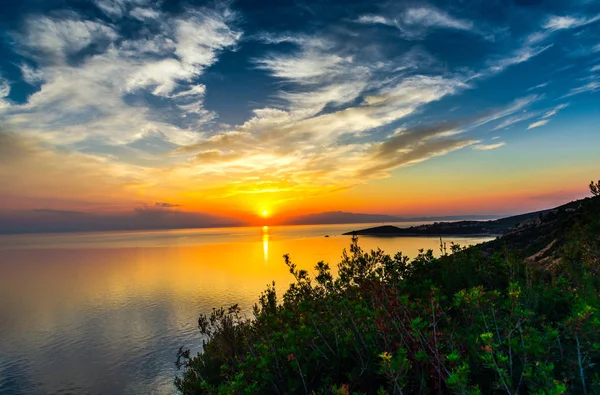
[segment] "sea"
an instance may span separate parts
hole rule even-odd
[[[335,269],[344,249],[349,247],[351,238],[342,233],[382,224],[325,225],[260,227],[19,235],[0,236],[0,395],[76,394],[176,394],[173,381],[178,373],[175,364],[178,347],[190,348],[193,354],[201,351],[203,339],[197,328],[198,317],[222,306],[239,305],[247,317],[252,317],[252,308],[261,292],[274,280],[280,296],[293,280],[282,258],[285,253],[300,267],[312,272],[316,262],[325,261]],[[398,252],[414,257],[420,249],[430,249],[439,254],[440,238],[431,237],[360,237],[359,244],[365,251],[379,248],[390,254]],[[470,245],[489,240],[489,237],[446,237],[443,241]],[[395,223],[400,227],[407,227],[418,223]]]

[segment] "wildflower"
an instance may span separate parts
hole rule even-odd
[[[390,353],[386,351],[380,354],[379,353],[379,357],[383,360],[383,362],[387,363],[387,362],[391,361],[392,357]]]
[[[295,359],[295,357],[293,353],[287,355],[287,360],[290,361],[294,361]]]

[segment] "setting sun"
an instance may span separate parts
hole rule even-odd
[[[268,217],[269,213],[268,210],[263,210],[261,214],[262,214],[263,217]]]

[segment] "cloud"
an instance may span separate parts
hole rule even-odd
[[[13,107],[2,115],[8,127],[54,144],[69,145],[92,140],[118,146],[155,136],[165,139],[164,150],[168,150],[171,144],[189,144],[198,139],[198,126],[213,120],[216,114],[204,109],[203,101],[206,87],[197,81],[207,67],[214,64],[222,51],[233,48],[242,33],[231,26],[235,23],[235,15],[227,10],[196,9],[189,10],[161,22],[160,34],[140,34],[139,38],[123,40],[112,25],[84,19],[72,12],[65,15],[30,17],[23,31],[14,35],[20,50],[40,65],[34,72],[27,65],[21,68],[25,79],[30,83],[39,83],[39,77],[44,76],[42,88],[30,96],[27,103]],[[139,106],[128,98],[143,93],[149,93],[170,100],[170,107],[164,111],[157,111],[149,106]],[[116,6],[142,3],[117,1],[109,3]],[[76,54],[79,60],[74,63],[68,59]],[[91,46],[95,49],[91,54],[85,49]]]
[[[595,92],[600,91],[600,82],[596,81],[592,81],[588,83],[579,87],[572,88],[569,92],[561,97],[562,98],[567,98],[576,95],[589,92]]]
[[[36,69],[26,64],[22,64],[20,67],[23,79],[29,84],[34,86],[39,84],[44,81],[43,73],[40,69]]]
[[[549,118],[555,115],[561,110],[569,106],[568,102],[557,106],[551,110],[547,111],[542,117],[544,119]]]
[[[278,97],[289,104],[292,118],[300,117],[304,118],[318,113],[329,104],[341,105],[349,103],[359,97],[370,81],[375,68],[372,63],[358,61],[353,54],[347,53],[336,47],[336,43],[321,39],[302,36],[271,36],[262,36],[261,41],[269,43],[291,42],[297,46],[295,51],[284,53],[272,53],[262,58],[254,59],[257,67],[266,71],[273,77],[289,84],[293,89],[278,92]]]
[[[493,130],[498,130],[503,129],[518,123],[532,118],[538,115],[538,113],[536,112],[528,112],[521,114],[520,114],[516,116],[510,117],[506,119],[496,126]]]
[[[600,20],[600,14],[590,17],[566,16],[549,16],[546,21],[541,27],[545,30],[534,32],[528,36],[526,41],[529,45],[538,43],[547,39],[556,31],[572,29],[582,27]]]
[[[0,199],[7,202],[15,196],[20,200],[32,199],[41,201],[56,199],[87,199],[91,201],[111,200],[111,196],[127,196],[127,199],[135,199],[135,191],[143,188],[142,184],[146,181],[144,169],[138,167],[112,164],[101,158],[80,153],[61,151],[45,148],[36,141],[19,134],[0,132]]]
[[[561,110],[565,108],[569,105],[568,103],[565,103],[558,105],[552,109],[545,112],[538,121],[535,122],[530,124],[527,129],[531,129],[539,127],[544,126],[549,122],[550,118],[554,116]],[[538,113],[532,113],[532,115],[538,115]]]
[[[49,209],[42,208],[38,209],[33,209],[32,211],[36,213],[55,214],[53,215],[62,216],[76,216],[83,215],[84,213],[80,211],[68,210],[63,210]]]
[[[166,202],[156,202],[154,206],[156,207],[167,208],[171,208],[180,207],[180,205],[179,204],[175,204]]]
[[[112,26],[96,21],[78,19],[75,15],[69,15],[66,19],[61,19],[46,17],[30,17],[27,22],[25,35],[16,35],[17,39],[26,46],[28,52],[36,59],[43,63],[51,62],[56,63],[64,62],[67,56],[72,55],[95,43],[108,43],[118,38],[118,34]]]
[[[590,67],[590,72],[593,72],[600,71],[600,64],[598,65],[596,65],[591,68]]]
[[[471,30],[474,24],[470,21],[455,18],[437,9],[430,7],[418,7],[416,8],[410,8],[404,12],[402,19],[405,24],[412,25],[418,25],[428,27],[438,27],[461,30]]]
[[[247,179],[243,187],[229,187],[223,194],[239,194],[259,191],[263,193],[294,193],[297,199],[301,192],[319,189],[322,193],[362,183],[371,178],[385,176],[388,171],[397,167],[418,162],[459,149],[474,142],[466,139],[453,140],[437,135],[430,140],[426,133],[416,133],[403,138],[407,152],[391,156],[384,155],[385,149],[394,143],[389,142],[382,146],[371,142],[348,142],[340,145],[340,139],[358,139],[370,130],[383,126],[414,113],[419,107],[466,88],[465,84],[457,80],[419,75],[382,87],[376,95],[367,96],[361,104],[331,112],[309,117],[295,117],[293,108],[289,111],[267,108],[255,111],[255,117],[233,130],[221,133],[194,145],[177,150],[177,154],[194,154],[196,163],[200,166],[196,171],[208,178],[218,177],[222,182],[243,179]],[[380,154],[374,153],[379,146]]]
[[[487,72],[492,73],[498,73],[503,71],[507,68],[514,65],[526,62],[544,52],[553,46],[553,43],[545,46],[539,46],[533,47],[529,45],[522,46],[507,56],[504,56],[488,61],[489,69]]]
[[[23,210],[0,210],[0,234],[5,233],[71,232],[88,231],[130,230],[197,228],[223,226],[235,226],[246,225],[243,221],[221,216],[198,212],[186,212],[175,210],[167,210],[151,207],[143,207],[132,210],[99,214],[95,213],[64,210],[45,209]]]
[[[5,99],[10,95],[11,89],[9,82],[5,79],[0,76],[0,110],[4,109],[2,108],[7,108],[11,106],[9,102]]]
[[[122,18],[126,14],[126,10],[131,7],[143,6],[152,2],[149,0],[93,0],[94,4],[103,12],[108,16],[114,18]]]
[[[527,91],[530,91],[543,88],[549,85],[549,82],[546,82],[535,86],[533,86],[527,89]]]
[[[500,143],[488,144],[478,144],[473,146],[473,149],[478,150],[484,150],[482,151],[493,150],[499,148],[506,145],[506,143],[504,142],[498,142]]]
[[[129,12],[130,15],[135,18],[142,21],[149,20],[154,20],[159,18],[161,14],[160,12],[150,8],[146,8],[136,7]]]
[[[419,39],[424,37],[430,29],[450,29],[474,32],[479,33],[475,28],[473,22],[469,20],[456,18],[445,12],[430,6],[418,6],[408,8],[401,13],[398,17],[392,18],[370,14],[360,16],[356,21],[365,24],[379,24],[396,27],[406,39]]]
[[[590,17],[561,16],[553,16],[549,17],[543,27],[551,31],[576,28],[580,27],[596,22],[600,20],[600,14]]]
[[[481,117],[469,125],[468,129],[473,129],[494,121],[504,118],[522,110],[528,106],[541,99],[542,96],[538,95],[530,95],[517,99],[503,108],[497,109]],[[505,127],[520,121],[519,117],[513,117],[510,122],[503,122]],[[494,130],[500,129],[497,126]]]
[[[382,16],[376,15],[361,15],[357,20],[357,22],[367,24],[381,24],[385,25],[394,26],[394,22]]]
[[[362,105],[301,120],[290,118],[288,112],[274,109],[258,112],[255,118],[235,130],[216,136],[198,144],[178,150],[178,154],[198,153],[196,159],[202,166],[201,173],[226,176],[231,180],[247,179],[243,188],[228,189],[226,193],[242,194],[256,191],[290,193],[318,189],[325,192],[360,184],[374,178],[386,177],[396,168],[418,163],[479,143],[476,139],[461,136],[465,131],[512,114],[536,100],[535,95],[517,100],[506,107],[486,112],[470,118],[424,126],[417,126],[400,129],[393,134],[378,141],[358,142],[339,144],[341,137],[353,141],[353,137],[411,114],[420,106],[465,88],[461,83],[423,76],[406,79],[398,85],[382,89],[379,96],[367,97]],[[447,85],[446,90],[437,91],[443,84]]]
[[[547,119],[544,119],[537,121],[529,125],[527,129],[529,130],[532,129],[543,126],[544,126],[550,121]]]
[[[23,174],[42,186],[44,199],[57,199],[57,189],[91,201],[120,201],[117,197],[130,196],[125,204],[144,204],[140,211],[172,211],[171,198],[190,208],[189,196],[230,196],[277,195],[280,201],[336,191],[391,174],[393,170],[467,147],[495,147],[480,142],[475,129],[493,121],[498,129],[542,114],[526,108],[543,96],[531,95],[465,120],[439,122],[427,113],[431,104],[472,88],[477,81],[488,78],[513,65],[525,62],[552,47],[522,42],[519,48],[488,60],[481,70],[458,68],[436,58],[415,42],[437,28],[482,34],[473,22],[430,6],[407,7],[394,16],[365,15],[357,19],[361,23],[390,25],[400,30],[405,41],[396,36],[393,49],[370,29],[358,35],[339,26],[306,33],[255,33],[248,45],[239,23],[244,19],[222,5],[214,9],[185,7],[175,14],[154,2],[139,0],[98,0],[94,3],[106,14],[92,20],[73,12],[31,16],[15,38],[16,47],[24,59],[21,68],[24,80],[39,88],[23,104],[0,105],[0,116],[7,127],[20,133],[13,146],[22,146],[22,159],[14,158],[3,167],[0,179],[12,191],[33,198],[36,193],[25,183],[12,178],[8,168],[23,168]],[[248,78],[261,74],[260,98],[267,97],[264,102],[246,104],[251,115],[228,126],[229,103],[207,107],[215,81],[223,76],[217,65],[221,54],[246,46],[231,61],[241,68],[254,67]],[[81,169],[71,181],[67,168]],[[0,84],[0,93],[10,93],[10,86]],[[58,187],[50,188],[49,179],[59,179]],[[210,110],[228,107],[222,114]],[[106,196],[107,191],[114,191],[116,197]],[[237,95],[235,85],[228,94]],[[40,203],[34,207],[54,207]]]

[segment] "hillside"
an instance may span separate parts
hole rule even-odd
[[[426,250],[412,260],[400,254],[391,256],[379,251],[363,252],[355,236],[334,273],[324,261],[316,264],[313,277],[284,257],[294,281],[281,299],[272,285],[258,299],[253,319],[243,318],[237,305],[220,309],[198,320],[200,332],[207,340],[203,353],[193,356],[182,348],[177,357],[184,374],[174,381],[182,394],[432,394],[600,394],[600,378],[597,367],[600,359],[600,196],[575,202],[538,214],[505,219],[500,225],[511,228],[501,238],[466,249],[456,245],[441,246],[441,257]]]

